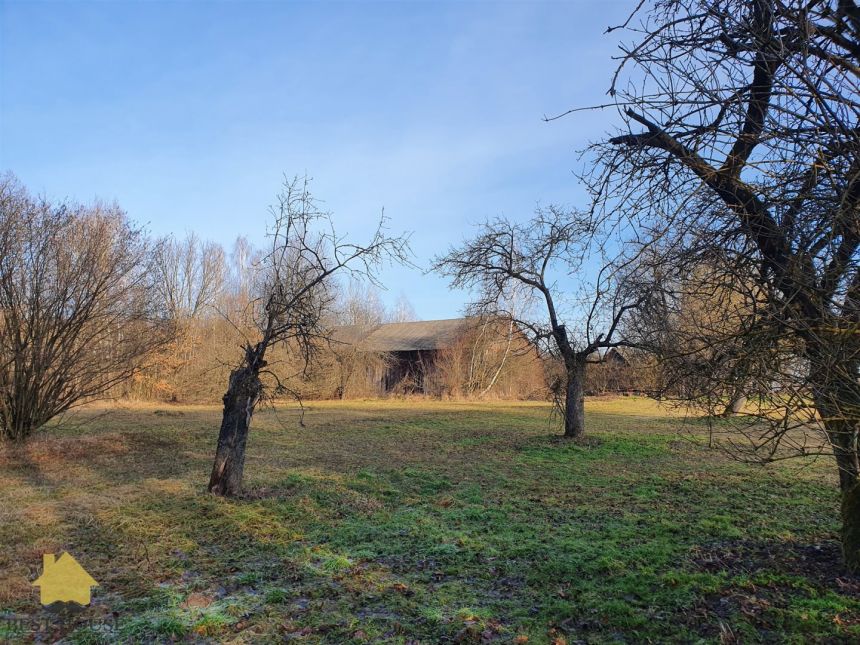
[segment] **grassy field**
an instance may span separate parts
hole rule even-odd
[[[535,642],[856,641],[860,636],[860,581],[839,569],[837,492],[830,462],[762,468],[736,463],[682,435],[698,431],[644,400],[621,398],[588,402],[589,440],[577,445],[558,439],[544,405],[443,403],[417,401],[312,403],[301,428],[293,408],[262,412],[254,419],[246,469],[246,495],[228,501],[205,494],[220,414],[216,407],[122,406],[82,411],[22,449],[0,451],[0,613],[0,641],[65,638],[69,643],[190,641],[240,643],[298,641],[337,643]],[[91,607],[65,621],[46,616],[30,583],[40,573],[42,552],[70,551],[99,582]],[[39,622],[47,632],[34,636],[26,631]]]

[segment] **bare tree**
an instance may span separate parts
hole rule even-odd
[[[414,307],[405,293],[401,292],[398,296],[391,311],[387,317],[390,322],[409,322],[418,320]]]
[[[736,416],[746,412],[747,397],[768,397],[772,389],[772,379],[768,377],[756,384],[752,372],[755,360],[769,361],[775,358],[774,330],[767,324],[765,313],[769,303],[766,295],[750,276],[756,271],[756,266],[748,266],[726,249],[704,249],[688,243],[679,254],[657,253],[650,259],[657,264],[662,283],[654,287],[655,297],[637,312],[632,322],[640,345],[649,349],[659,360],[657,367],[660,394],[705,412],[711,418]]]
[[[482,225],[475,237],[434,261],[433,269],[450,278],[452,287],[477,290],[478,294],[472,306],[474,313],[495,317],[509,317],[536,342],[563,361],[565,381],[561,385],[565,437],[578,438],[585,430],[583,382],[587,363],[601,361],[599,350],[625,345],[627,341],[615,337],[625,313],[638,305],[643,296],[624,286],[621,266],[605,263],[590,291],[582,294],[573,307],[567,306],[557,280],[559,269],[566,270],[567,276],[584,272],[587,264],[599,253],[596,224],[588,213],[566,212],[552,207],[541,211],[523,225],[500,218]],[[542,304],[546,314],[540,318],[506,310],[503,304],[515,289],[524,290]],[[576,319],[577,325],[566,325],[565,318]]]
[[[696,249],[725,251],[728,269],[743,286],[751,281],[756,287],[750,310],[738,318],[730,347],[712,356],[736,357],[710,373],[726,385],[724,404],[733,391],[761,404],[750,413],[761,431],[758,444],[767,460],[783,457],[782,447],[799,456],[814,452],[794,431],[818,427],[836,461],[843,498],[843,551],[850,570],[860,569],[860,382],[860,256],[860,9],[853,0],[661,0],[645,13],[643,2],[623,26],[635,39],[625,47],[610,91],[625,123],[624,131],[593,148],[599,161],[588,180],[598,208],[625,214],[643,235],[673,240],[672,257],[697,257]]]
[[[252,416],[264,393],[263,372],[277,379],[274,394],[285,394],[285,389],[276,375],[267,369],[267,351],[276,344],[284,345],[301,358],[302,368],[307,368],[316,350],[328,337],[324,322],[335,300],[332,278],[340,273],[372,280],[383,261],[407,261],[408,243],[405,237],[390,237],[385,232],[383,218],[367,243],[362,245],[349,242],[335,232],[330,214],[321,211],[309,191],[309,179],[299,177],[285,182],[277,204],[272,210],[273,224],[269,234],[269,249],[259,267],[261,292],[258,299],[257,340],[245,342],[241,363],[231,372],[227,390],[223,398],[224,408],[215,459],[208,488],[210,492],[228,496],[237,494],[241,488],[246,444]]]
[[[29,196],[13,177],[0,180],[0,432],[4,439],[21,441],[56,416],[85,401],[106,396],[113,387],[137,372],[145,358],[169,340],[173,331],[169,323],[156,317],[153,305],[157,300],[148,273],[148,243],[143,231],[132,226],[117,206],[56,204]]]
[[[229,295],[226,287],[227,269],[224,250],[218,243],[201,241],[193,232],[181,240],[168,236],[157,240],[154,247],[151,275],[158,297],[158,304],[164,316],[174,322],[176,329],[175,341],[155,358],[136,382],[138,389],[147,389],[150,394],[158,392],[176,402],[194,391],[203,374],[193,366],[203,363],[201,354],[212,355],[215,313],[235,308],[224,297]]]
[[[216,243],[202,241],[193,233],[189,233],[184,240],[177,240],[172,236],[161,239],[155,247],[153,269],[155,283],[162,302],[169,316],[175,320],[197,318],[208,308],[215,304],[223,288],[226,276],[226,264],[223,248]]]
[[[223,312],[244,309],[252,299],[254,276],[254,266],[260,263],[261,258],[260,251],[253,246],[245,236],[238,236],[234,242],[229,258],[229,262],[227,274],[227,293],[221,296],[229,295],[230,302],[223,306],[219,305]]]
[[[385,306],[381,298],[379,288],[373,283],[367,280],[360,280],[352,278],[347,283],[345,289],[342,289],[337,301],[334,314],[340,324],[347,325],[378,325],[383,323],[386,318]]]

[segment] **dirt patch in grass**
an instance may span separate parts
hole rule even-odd
[[[764,642],[784,642],[787,633],[798,636],[806,631],[816,632],[825,621],[814,610],[830,607],[829,620],[836,631],[825,640],[829,642],[856,642],[856,629],[860,624],[860,610],[856,602],[860,597],[860,576],[848,573],[842,564],[840,545],[834,540],[806,543],[789,541],[724,540],[692,550],[691,560],[695,569],[724,577],[726,583],[716,592],[706,594],[700,599],[691,615],[703,635],[719,639],[723,642],[742,642],[752,636]],[[841,604],[844,598],[854,599],[850,607]],[[821,639],[810,637],[809,642],[815,642]]]
[[[801,543],[785,541],[728,540],[693,549],[691,560],[696,569],[713,573],[724,573],[731,577],[747,576],[754,578],[759,575],[775,576],[779,575],[802,578],[808,584],[820,589],[827,589],[840,594],[860,598],[860,576],[851,574],[846,571],[842,562],[840,544],[834,540],[811,543]]]

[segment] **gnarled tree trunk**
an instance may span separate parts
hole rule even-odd
[[[223,398],[224,406],[216,454],[208,488],[209,492],[224,496],[235,496],[241,489],[247,439],[252,416],[262,394],[263,386],[259,376],[259,371],[265,364],[255,350],[247,353],[246,363],[232,372],[229,381],[228,389]]]

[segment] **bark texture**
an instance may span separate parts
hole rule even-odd
[[[575,361],[568,368],[568,377],[566,389],[565,406],[564,436],[568,438],[578,438],[583,435],[585,428],[584,393],[585,361]]]
[[[841,542],[845,564],[849,571],[856,573],[860,572],[860,484],[855,484],[851,489],[842,491],[841,513],[842,519]]]
[[[815,382],[815,405],[828,437],[838,469],[842,502],[841,509],[842,527],[841,534],[843,553],[846,566],[851,572],[860,572],[860,482],[860,454],[858,450],[858,437],[860,430],[857,418],[860,407],[860,387],[856,377],[857,367],[854,361],[840,361],[840,351],[824,352],[820,347],[815,355],[818,364],[814,370],[819,376],[812,375]]]
[[[231,372],[228,389],[223,398],[224,406],[215,459],[208,488],[209,492],[224,496],[236,496],[241,490],[245,454],[248,434],[255,407],[259,401],[263,388],[258,371],[254,366],[245,365]]]

